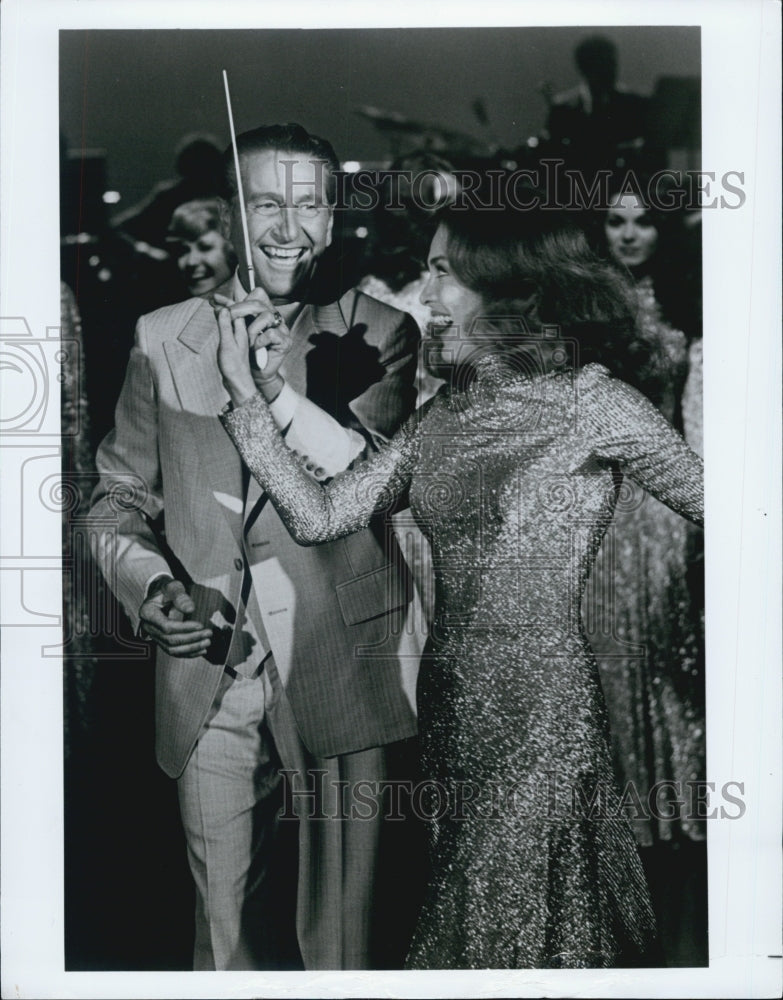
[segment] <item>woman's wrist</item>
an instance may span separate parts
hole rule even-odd
[[[228,383],[226,387],[230,397],[233,407],[240,407],[251,398],[256,395],[257,389],[251,378],[247,381],[243,380],[236,382]]]

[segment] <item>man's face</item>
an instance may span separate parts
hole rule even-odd
[[[240,163],[252,260],[256,283],[266,291],[274,303],[283,304],[301,298],[314,271],[318,258],[330,244],[333,220],[332,211],[326,201],[326,185],[329,175],[326,164],[308,159],[304,153],[270,150],[243,155]],[[247,285],[247,266],[238,197],[230,205],[229,235],[239,259],[239,272],[243,285]]]

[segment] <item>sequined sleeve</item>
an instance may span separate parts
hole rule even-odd
[[[374,513],[385,510],[408,487],[416,455],[416,429],[419,417],[415,413],[392,439],[368,460],[337,476],[327,485],[320,484],[306,473],[284,441],[263,398],[258,393],[242,405],[221,415],[221,421],[251,472],[268,494],[290,533],[300,545],[316,544],[348,535],[367,526]]]
[[[703,524],[703,462],[646,397],[627,384],[611,377],[605,368],[590,365],[580,403],[580,415],[592,440],[592,450],[598,459],[613,463],[652,495],[680,514],[699,524]]]

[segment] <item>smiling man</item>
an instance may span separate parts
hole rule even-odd
[[[252,261],[256,278],[274,303],[286,303],[305,293],[319,258],[331,243],[333,223],[334,173],[338,166],[324,145],[315,141],[313,152],[309,158],[268,146],[269,138],[263,133],[247,133],[238,140]],[[233,245],[241,247],[244,258],[244,243],[234,169],[229,162],[228,179],[232,194],[229,230]],[[247,269],[245,265],[240,271],[243,287],[247,286]]]
[[[409,911],[395,909],[401,850],[408,871],[416,868],[411,848],[400,839],[407,824],[383,822],[381,806],[354,818],[342,808],[344,790],[373,788],[406,776],[415,730],[413,691],[419,652],[417,638],[405,624],[411,598],[410,579],[385,527],[315,548],[297,547],[242,462],[218,419],[228,400],[217,365],[218,322],[246,324],[253,348],[266,347],[266,365],[254,375],[290,445],[316,480],[327,479],[389,437],[414,407],[418,331],[410,317],[352,290],[333,301],[312,300],[313,277],[332,237],[334,176],[339,164],[330,145],[296,125],[266,126],[237,137],[251,258],[246,260],[232,153],[225,156],[231,198],[222,215],[223,230],[238,250],[238,269],[209,302],[195,298],[140,318],[115,424],[95,460],[101,475],[92,512],[98,562],[136,627],[156,646],[156,747],[159,764],[176,782],[197,899],[194,968],[217,969],[296,967],[285,947],[286,912],[296,912],[296,935],[301,961],[307,969],[393,967],[401,963],[416,899],[408,892]],[[298,885],[287,901],[275,852],[284,828],[298,832]]]

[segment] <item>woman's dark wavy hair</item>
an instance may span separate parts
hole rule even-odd
[[[487,316],[511,317],[516,307],[532,333],[544,326],[558,326],[563,336],[576,339],[578,346],[577,365],[595,362],[605,365],[615,376],[639,387],[649,361],[649,349],[634,336],[636,302],[629,282],[616,268],[593,253],[584,233],[564,210],[503,208],[498,210],[451,206],[439,212],[438,219],[448,233],[447,251],[450,267],[459,281],[483,297]],[[503,333],[503,323],[496,328]]]

